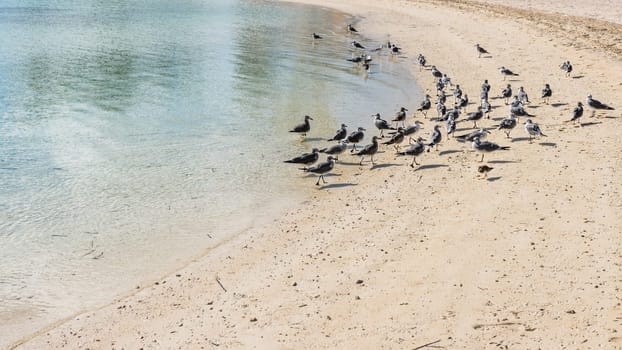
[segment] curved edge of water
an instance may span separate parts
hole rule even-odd
[[[306,187],[296,192],[296,197],[287,201],[272,201],[269,206],[272,210],[265,211],[273,214],[254,217],[244,228],[238,229],[226,235],[211,246],[166,271],[157,277],[138,281],[137,287],[115,295],[108,301],[96,306],[84,308],[32,332],[9,344],[7,349],[13,350],[50,331],[61,326],[71,320],[86,314],[97,312],[150,288],[158,281],[165,280],[203,259],[216,250],[236,240],[245,240],[250,237],[253,227],[263,229],[268,223],[276,220],[286,213],[302,208],[311,199],[317,188],[313,187]],[[331,10],[345,17],[353,18],[355,22],[364,22],[366,18],[343,11],[336,6],[325,6],[304,1],[274,0],[276,2]],[[401,64],[409,65],[405,69],[410,75],[417,88],[422,91],[419,82],[415,79],[410,62],[402,62]],[[367,33],[379,37],[384,33]]]

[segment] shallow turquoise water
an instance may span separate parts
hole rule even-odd
[[[10,343],[24,329],[32,329],[86,307],[90,307],[174,268],[212,245],[301,199],[300,186],[313,186],[313,180],[303,178],[281,161],[306,150],[334,132],[341,123],[372,128],[371,113],[393,114],[401,105],[413,106],[420,93],[399,61],[380,56],[367,77],[345,60],[350,54],[345,24],[354,19],[320,8],[260,1],[33,1],[8,0],[0,3],[0,137],[0,339]],[[314,117],[310,141],[304,142],[286,131],[301,120],[306,113]],[[313,44],[310,38],[312,32],[322,33],[326,39]]]

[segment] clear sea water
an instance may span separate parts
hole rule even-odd
[[[245,0],[106,0],[3,0],[0,9],[0,348],[39,328],[81,310],[99,305],[128,290],[158,277],[204,252],[208,248],[299,201],[314,182],[281,161],[325,143],[318,140],[332,135],[340,123],[373,128],[371,114],[378,112],[389,117],[402,105],[414,107],[421,94],[403,65],[385,55],[377,58],[368,76],[348,62],[352,37],[343,29],[357,19],[327,9],[275,2]],[[286,131],[301,121],[306,113],[315,119],[307,142]],[[385,38],[380,36],[373,40],[360,37],[356,39],[377,47]],[[319,32],[326,38],[313,44],[310,33]]]

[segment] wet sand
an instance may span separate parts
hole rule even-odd
[[[356,26],[368,36],[389,39],[403,48],[402,60],[411,62],[413,74],[430,95],[435,96],[434,82],[429,70],[418,71],[416,55],[422,53],[476,101],[483,78],[490,80],[493,113],[479,124],[490,128],[509,112],[499,95],[505,85],[524,86],[532,102],[526,107],[547,136],[530,143],[521,123],[509,138],[494,129],[488,139],[511,149],[486,155],[485,164],[494,167],[486,180],[478,178],[479,154],[472,152],[469,144],[445,138],[438,149],[421,155],[419,168],[409,168],[410,157],[395,157],[391,147],[383,145],[373,168],[368,162],[359,168],[357,158],[344,155],[322,189],[311,188],[316,179],[300,178],[311,187],[309,199],[270,224],[257,227],[216,248],[179,271],[99,309],[87,311],[24,340],[19,348],[365,348],[415,348],[429,343],[451,349],[616,349],[622,347],[621,269],[622,253],[620,126],[622,67],[618,24],[573,18],[574,32],[561,32],[567,20],[549,14],[544,4],[535,12],[465,1],[448,6],[446,1],[342,0],[338,4],[325,0],[301,1],[335,8],[358,16]],[[579,127],[566,122],[577,102],[590,95],[617,108],[613,111],[599,112],[592,118],[588,107]],[[550,83],[554,92],[549,105],[540,102],[539,93],[545,83]],[[496,69],[502,64],[521,75],[504,81]],[[565,77],[558,65],[568,59],[575,66],[570,78]],[[492,54],[479,59],[473,44],[479,43]],[[415,116],[426,123],[421,135],[427,138],[435,122]],[[472,131],[470,122],[458,123],[457,135]]]

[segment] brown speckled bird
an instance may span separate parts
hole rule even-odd
[[[490,167],[486,165],[481,165],[480,167],[479,165],[477,169],[478,173],[484,174],[484,179],[488,177],[487,176],[488,172],[494,169],[493,167]]]

